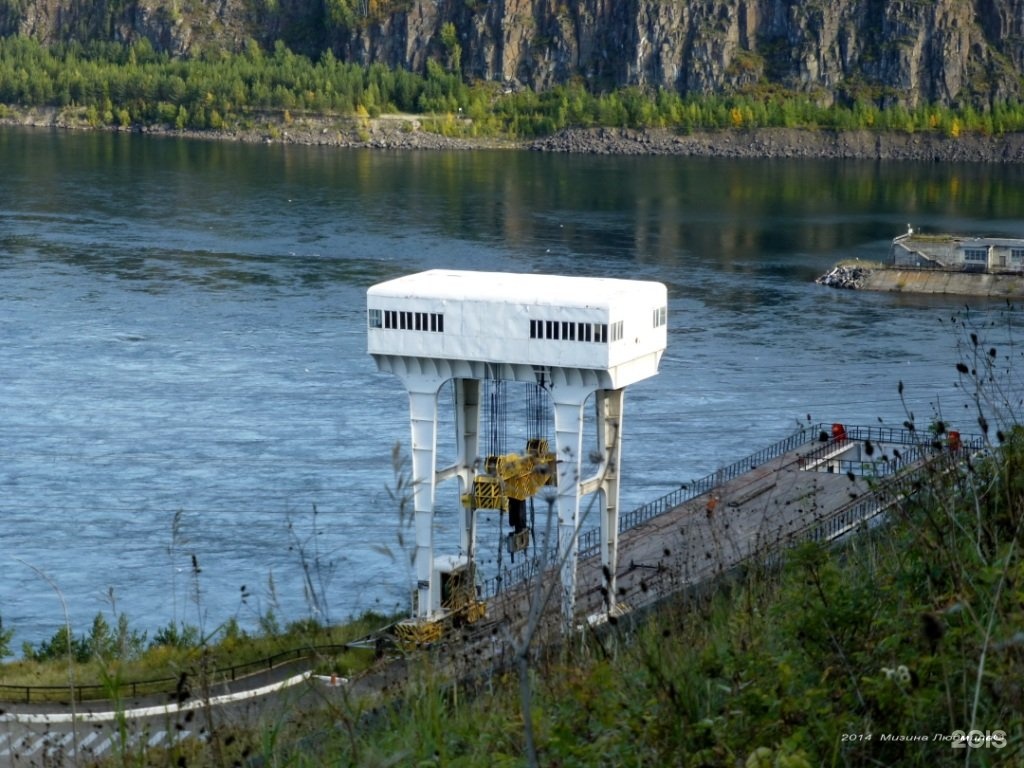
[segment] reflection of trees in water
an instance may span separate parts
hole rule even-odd
[[[1014,216],[1024,202],[1019,168],[963,167],[808,160],[756,161],[700,158],[555,156],[530,153],[466,153],[444,163],[440,181],[450,205],[439,211],[439,225],[446,234],[526,247],[539,257],[549,252],[598,259],[632,259],[648,265],[696,267],[713,261],[717,269],[754,274],[765,272],[765,256],[804,256],[802,277],[811,277],[840,252],[880,258],[890,239],[912,220],[922,225],[979,210],[983,217]]]

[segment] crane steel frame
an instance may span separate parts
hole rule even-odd
[[[440,573],[453,562],[451,556],[434,557],[433,523],[437,484],[458,477],[461,496],[471,491],[480,464],[481,384],[486,379],[540,383],[549,390],[554,416],[557,481],[555,494],[563,619],[568,628],[574,623],[581,498],[599,492],[602,564],[611,581],[607,585],[610,608],[615,606],[620,483],[625,387],[656,374],[667,340],[667,289],[659,282],[607,278],[446,270],[431,270],[373,285],[367,292],[368,349],[380,371],[393,373],[404,383],[409,398],[415,543],[414,567],[417,581],[416,617],[427,620],[442,613]],[[437,440],[440,389],[449,379],[454,383],[456,455],[453,465],[437,468]],[[584,406],[594,394],[600,463],[594,475],[583,479]],[[460,517],[460,544],[471,559],[474,548],[472,506]]]

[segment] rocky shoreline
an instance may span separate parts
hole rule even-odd
[[[504,149],[577,154],[624,155],[657,155],[778,159],[803,158],[991,163],[1024,163],[1024,132],[991,137],[967,133],[956,138],[939,135],[773,128],[727,130],[681,134],[665,129],[572,129],[534,140],[515,140],[496,138],[465,138],[443,135],[426,129],[427,118],[413,115],[383,115],[377,118],[303,116],[286,121],[270,115],[258,115],[249,127],[220,131],[178,131],[162,127],[115,129],[150,134],[215,140],[393,150],[453,150]],[[56,109],[17,110],[4,107],[0,124],[73,130],[93,130],[80,116]]]
[[[530,142],[529,149],[544,151],[602,154],[673,155],[749,158],[809,158],[946,162],[1024,162],[1024,134],[1007,134],[1003,136],[962,135],[956,139],[939,135],[880,133],[865,131],[842,132],[823,130],[764,128],[760,129],[678,134],[663,130],[596,129],[566,131],[554,136]]]

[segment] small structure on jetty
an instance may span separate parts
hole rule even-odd
[[[888,266],[958,271],[972,273],[1007,274],[1024,274],[1024,239],[980,237],[968,237],[949,234],[921,234],[908,227],[908,232],[894,238],[890,247]]]
[[[526,505],[541,489],[550,488],[557,513],[563,616],[571,623],[577,594],[576,570],[581,496],[599,493],[601,561],[613,580],[617,567],[620,465],[625,387],[656,374],[667,339],[667,291],[662,283],[616,279],[448,270],[431,270],[373,285],[367,292],[368,349],[380,370],[396,374],[407,387],[410,409],[416,580],[415,617],[399,626],[399,634],[418,643],[440,638],[445,620],[474,621],[484,615],[475,587],[475,511],[488,508],[507,516],[509,552],[522,551],[532,535]],[[436,484],[457,477],[464,511],[460,521],[460,551],[435,558],[433,539]],[[504,382],[519,382],[527,388],[535,415],[522,452],[508,452],[503,443],[505,403]],[[452,466],[438,469],[436,456],[440,389],[453,381],[456,457]],[[585,403],[593,397],[600,464],[592,477],[583,477],[582,444]],[[554,451],[545,430],[547,409],[554,413]],[[488,416],[487,444],[482,447],[482,416]],[[614,582],[607,589],[613,601],[616,593]]]
[[[818,284],[836,288],[890,292],[974,296],[1010,299],[1024,297],[1024,239],[977,237],[965,237],[948,234],[921,234],[908,227],[908,231],[892,240],[888,256],[884,262],[842,261],[826,274],[816,279]]]

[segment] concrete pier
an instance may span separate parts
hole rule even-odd
[[[619,559],[614,581],[621,610],[636,609],[721,574],[751,560],[775,558],[787,549],[806,540],[829,541],[843,536],[872,521],[905,496],[925,473],[945,471],[985,447],[980,439],[966,439],[955,433],[936,437],[911,430],[817,424],[686,487],[623,516],[619,537]],[[608,579],[588,535],[581,537],[576,621],[600,621],[608,608]],[[491,617],[522,615],[530,599],[535,599],[539,571],[535,563],[530,586],[513,587],[492,599]],[[531,564],[519,566],[527,573]]]

